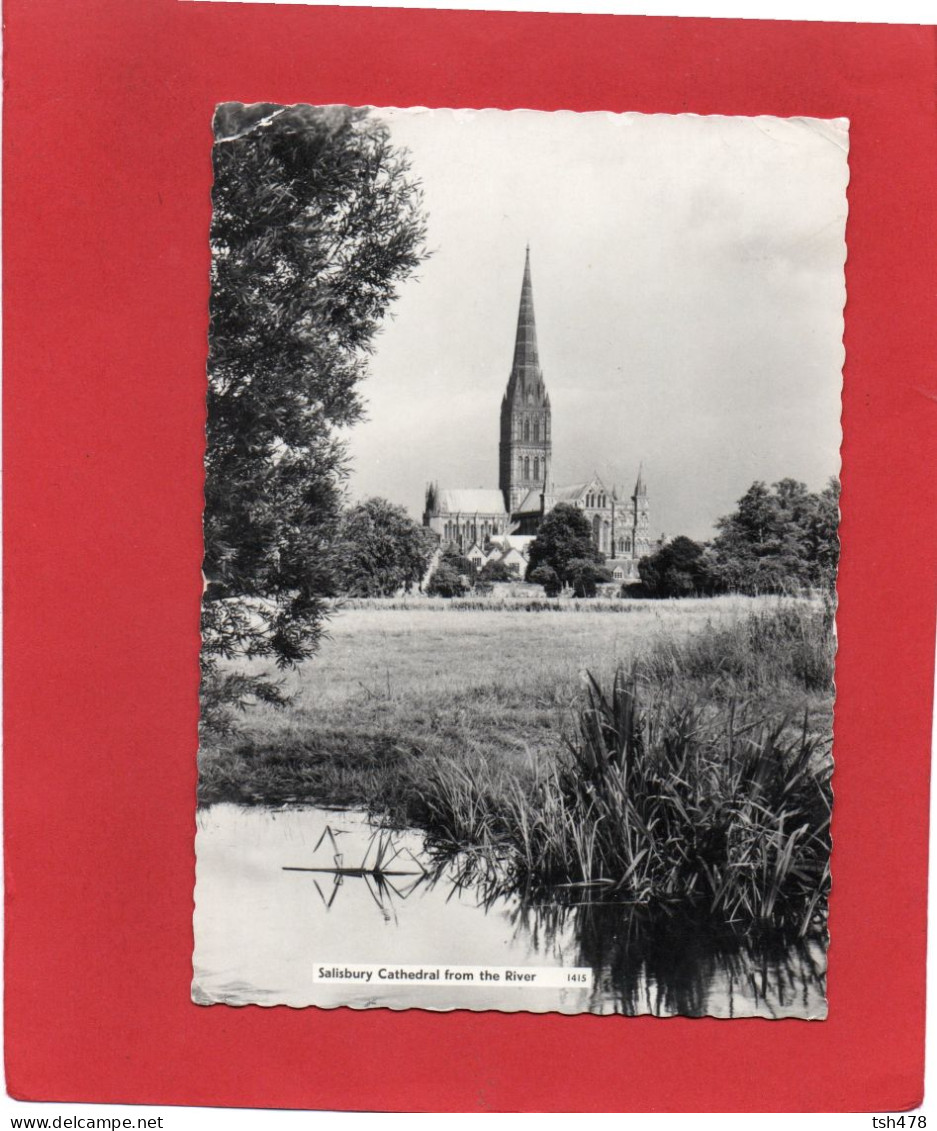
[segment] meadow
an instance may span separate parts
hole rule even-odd
[[[654,685],[679,682],[686,693],[698,684],[710,698],[734,694],[757,700],[772,717],[799,709],[806,700],[816,714],[828,717],[830,695],[777,668],[778,657],[748,647],[740,660],[726,641],[753,617],[773,616],[791,601],[734,596],[693,600],[553,603],[551,612],[516,611],[512,602],[495,600],[494,606],[421,598],[356,603],[335,612],[319,655],[280,677],[292,703],[285,709],[257,703],[237,719],[237,735],[203,742],[200,788],[202,802],[225,800],[272,803],[298,799],[374,804],[375,792],[366,781],[354,782],[356,766],[365,776],[438,757],[488,761],[508,772],[521,774],[564,749],[588,673],[601,683],[609,681],[618,667],[640,661]],[[689,641],[695,641],[692,671],[687,670]]]

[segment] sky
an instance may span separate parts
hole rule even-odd
[[[552,406],[554,479],[557,484],[584,481],[594,473],[631,491],[642,462],[650,498],[652,533],[709,538],[717,517],[729,513],[753,481],[793,477],[818,491],[839,468],[848,126],[844,120],[791,119],[520,111],[383,110],[373,112],[388,123],[394,143],[408,149],[425,198],[431,256],[403,286],[377,341],[369,378],[362,387],[368,418],[348,433],[351,499],[381,494],[420,516],[427,482],[447,487],[497,487],[499,411],[511,366],[525,251],[529,241],[540,361]]]

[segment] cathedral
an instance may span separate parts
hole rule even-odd
[[[616,581],[638,578],[637,562],[651,552],[648,497],[641,469],[632,494],[604,484],[596,474],[586,483],[557,486],[553,481],[551,404],[539,363],[528,247],[525,264],[512,368],[500,411],[499,489],[427,487],[423,522],[439,536],[442,545],[452,545],[478,565],[501,559],[522,576],[527,550],[543,519],[559,502],[580,508],[590,523],[596,548],[603,553]]]

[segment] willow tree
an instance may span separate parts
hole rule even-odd
[[[378,331],[401,282],[412,275],[425,255],[425,221],[420,190],[404,152],[392,144],[386,127],[368,111],[339,107],[224,104],[215,112],[211,290],[204,532],[206,592],[202,615],[203,717],[210,726],[223,721],[226,705],[257,697],[279,702],[278,684],[252,669],[219,662],[268,658],[282,669],[309,657],[319,644],[333,583],[332,545],[339,514],[346,455],[338,433],[362,417],[359,390]]]

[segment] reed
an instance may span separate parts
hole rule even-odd
[[[831,761],[828,728],[805,705],[799,718],[768,713],[738,691],[790,680],[808,689],[831,689],[831,643],[823,612],[783,608],[661,649],[617,671],[609,687],[586,673],[575,732],[567,738],[565,754],[540,767],[528,781],[498,779],[488,764],[438,761],[423,780],[421,806],[413,815],[444,845],[481,844],[501,854],[514,885],[526,891],[591,890],[599,897],[702,914],[730,927],[783,929],[805,935],[823,919],[830,882]],[[705,676],[725,679],[733,695],[720,699],[697,683]]]

